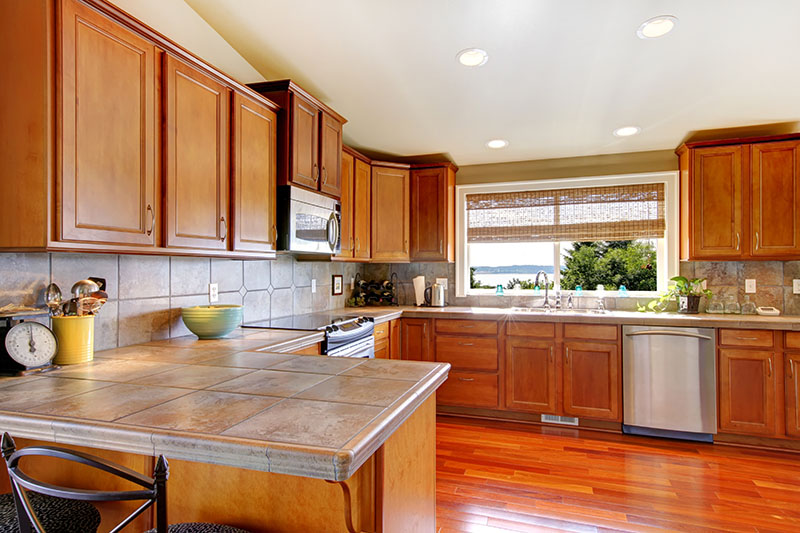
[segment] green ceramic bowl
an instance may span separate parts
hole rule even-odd
[[[236,327],[240,325],[242,320],[242,306],[238,305],[204,305],[200,306],[182,308],[182,319],[187,328],[201,339],[213,339],[222,337],[233,331]]]

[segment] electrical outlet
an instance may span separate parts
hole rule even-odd
[[[316,293],[316,279],[312,279],[311,282],[311,291],[312,293]]]
[[[448,288],[448,278],[436,278],[436,283],[437,283],[443,286],[444,290],[447,290]]]
[[[750,294],[756,293],[756,280],[754,279],[746,279],[745,282],[745,293]]]
[[[800,294],[800,279],[793,279],[793,294]]]
[[[219,298],[219,294],[218,283],[209,283],[209,302],[214,303],[218,302]]]

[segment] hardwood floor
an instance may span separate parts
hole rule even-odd
[[[548,428],[510,423],[439,417],[437,425],[437,532],[442,533],[456,532],[647,531],[718,532],[800,532],[800,454],[762,451],[718,445],[701,444],[556,428]]]

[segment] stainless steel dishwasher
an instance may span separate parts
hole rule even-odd
[[[642,326],[623,326],[623,431],[627,433],[712,442],[717,429],[716,412],[716,383],[715,330],[710,328],[689,328]]]

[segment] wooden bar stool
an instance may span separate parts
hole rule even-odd
[[[65,518],[69,522],[57,526],[53,525],[47,515],[47,510],[36,504],[43,496],[63,501],[82,503],[97,501],[144,501],[141,505],[110,531],[118,533],[151,506],[155,506],[156,527],[147,533],[249,533],[240,529],[223,525],[204,523],[187,523],[168,525],[166,483],[169,473],[168,464],[163,455],[158,457],[152,478],[99,457],[81,452],[49,446],[33,446],[17,450],[14,442],[8,433],[4,433],[2,439],[2,453],[9,473],[20,533],[32,533],[81,532],[96,531],[100,519],[97,512],[97,524],[90,529],[80,516]],[[100,491],[71,488],[54,485],[31,478],[19,468],[20,458],[36,456],[57,458],[75,462],[100,470],[139,485],[143,489],[123,491]]]

